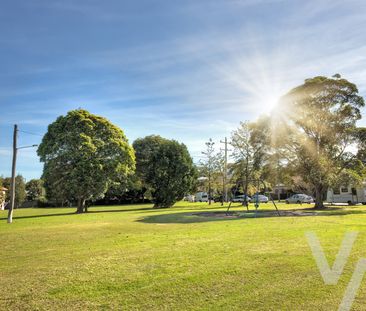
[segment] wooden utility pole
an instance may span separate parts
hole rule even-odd
[[[224,141],[221,141],[219,142],[224,144],[224,164],[223,181],[223,194],[224,198],[223,198],[225,202],[228,202],[227,184],[227,163],[228,153],[228,149],[227,145],[228,145],[227,137],[225,137]]]
[[[214,154],[214,147],[213,149],[214,143],[211,138],[210,138],[208,142],[205,143],[205,144],[207,148],[205,152],[201,152],[206,156],[207,160],[207,164],[206,162],[208,173],[208,188],[209,186],[208,193],[208,200],[210,206],[211,204],[211,191],[212,193],[211,184],[212,171],[214,168],[214,157],[213,152]]]
[[[17,125],[14,125],[13,144],[13,151],[12,170],[12,175],[10,191],[10,205],[8,213],[8,217],[7,221],[8,223],[12,223],[13,212],[15,203],[15,181],[16,175],[15,177],[16,172],[16,168],[17,150],[17,137],[18,129]]]

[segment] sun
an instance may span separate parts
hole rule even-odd
[[[270,94],[265,98],[263,103],[266,108],[271,111],[274,109],[275,109],[278,104],[280,96],[276,95],[272,95]]]
[[[271,90],[262,90],[264,91],[258,94],[257,94],[255,102],[259,103],[258,104],[258,109],[261,114],[270,114],[274,112],[278,107],[279,99],[280,101],[281,93],[279,92],[275,92]]]

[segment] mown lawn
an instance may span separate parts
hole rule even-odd
[[[224,219],[191,215],[195,212],[222,210],[218,203],[210,207],[205,203],[182,203],[169,210],[153,210],[150,205],[141,205],[92,207],[89,214],[77,215],[69,208],[16,210],[13,225],[6,224],[6,212],[0,211],[0,263],[0,309],[5,310],[337,310],[338,306],[358,260],[366,255],[366,207],[340,207],[320,214],[323,216],[242,218]],[[333,286],[325,285],[315,264],[304,234],[308,231],[313,231],[317,234],[332,266],[345,232],[360,231],[357,240],[338,284]],[[366,276],[353,305],[352,310],[366,310]],[[282,204],[281,209],[295,207]],[[261,209],[273,207],[269,205],[261,205]]]

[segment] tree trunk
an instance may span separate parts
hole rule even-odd
[[[244,195],[243,204],[246,208],[248,212],[249,210],[249,206],[247,198],[248,184],[248,178],[246,177],[245,185],[243,182],[243,187]]]
[[[209,185],[208,196],[208,201],[210,206],[211,204],[211,176],[210,172],[209,172],[208,176],[209,175],[208,179]]]
[[[76,213],[83,213],[84,211],[85,203],[85,199],[78,199],[78,202],[77,209]]]
[[[325,188],[321,185],[316,185],[315,188],[315,204],[314,209],[324,209],[325,207],[323,203],[323,188]]]

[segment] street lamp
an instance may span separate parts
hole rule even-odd
[[[35,144],[33,145],[18,147],[17,146],[17,150],[22,149],[36,147],[39,145]]]

